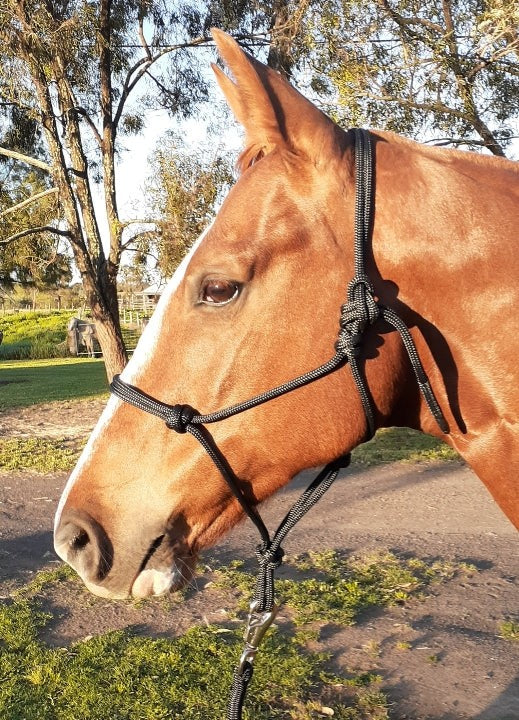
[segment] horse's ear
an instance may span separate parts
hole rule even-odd
[[[342,130],[295,89],[278,73],[251,57],[227,34],[214,28],[212,34],[221,56],[234,77],[235,83],[217,67],[213,65],[217,80],[236,118],[246,131],[246,148],[239,161],[242,170],[276,147],[284,146],[296,153],[302,153],[316,163],[326,159],[338,148],[344,135]]]

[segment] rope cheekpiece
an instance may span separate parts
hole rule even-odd
[[[242,489],[240,481],[217,446],[205,425],[231,417],[322,378],[348,363],[361,399],[367,423],[367,440],[373,436],[376,428],[370,395],[358,360],[361,354],[361,344],[365,330],[381,318],[393,326],[401,336],[421,392],[433,416],[444,433],[448,433],[449,429],[419,358],[411,335],[406,325],[393,310],[379,305],[375,297],[374,289],[365,271],[365,256],[373,219],[373,163],[371,138],[367,131],[354,128],[356,179],[355,223],[355,275],[348,286],[346,303],[341,306],[339,335],[335,345],[335,355],[325,364],[285,383],[243,402],[210,414],[202,415],[189,405],[170,405],[157,400],[115,376],[110,387],[112,392],[122,400],[162,419],[169,428],[180,434],[189,433],[202,445],[245,512],[257,528],[262,541],[255,551],[260,566],[254,599],[251,604],[245,636],[245,646],[238,666],[235,671],[228,708],[228,720],[240,720],[247,687],[252,677],[254,659],[260,643],[275,617],[277,610],[274,599],[274,572],[282,562],[284,554],[281,544],[294,526],[323,495],[335,480],[340,469],[348,466],[350,462],[349,454],[330,462],[317,476],[289,511],[272,537],[255,507],[250,504]]]

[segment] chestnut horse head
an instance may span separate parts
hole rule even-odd
[[[246,146],[240,158],[241,175],[212,224],[191,250],[174,275],[121,378],[167,404],[188,404],[204,414],[241,402],[326,362],[332,356],[345,289],[354,272],[354,171],[351,133],[342,130],[274,72],[245,54],[230,37],[215,31],[216,44],[235,80],[215,68],[217,79],[234,113],[246,131]],[[366,268],[380,302],[398,311],[410,331],[451,432],[444,438],[470,463],[509,518],[519,527],[518,417],[519,401],[517,330],[518,254],[515,246],[519,215],[519,171],[513,162],[421,146],[388,133],[374,133],[376,178],[375,211]],[[213,543],[243,516],[242,508],[203,449],[191,435],[171,432],[163,421],[112,396],[65,489],[56,518],[55,541],[57,552],[76,569],[93,593],[114,597],[161,594],[188,578],[199,550]],[[211,435],[237,476],[249,504],[259,504],[303,469],[324,464],[356,447],[366,436],[366,417],[348,365],[307,386],[211,426]],[[362,350],[362,363],[377,426],[404,425],[443,437],[422,400],[399,335],[380,321],[367,331]]]

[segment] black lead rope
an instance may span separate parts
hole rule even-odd
[[[371,399],[359,361],[363,336],[367,327],[382,318],[399,332],[408,355],[420,390],[430,411],[443,432],[448,433],[449,429],[420,360],[410,332],[405,324],[394,311],[377,303],[372,285],[365,271],[366,248],[370,238],[374,212],[372,143],[369,132],[354,128],[356,180],[355,217],[355,275],[348,286],[346,303],[341,306],[339,335],[335,345],[335,355],[327,362],[317,368],[250,399],[210,414],[201,414],[188,405],[172,405],[161,402],[115,376],[110,386],[112,393],[124,401],[163,420],[169,428],[179,433],[189,433],[202,445],[245,512],[257,528],[262,541],[255,552],[260,566],[254,599],[251,604],[245,636],[245,646],[238,666],[235,670],[228,710],[228,720],[240,720],[247,688],[252,676],[254,659],[261,640],[273,621],[277,611],[274,599],[274,571],[281,564],[284,554],[281,544],[293,527],[323,495],[335,480],[340,469],[349,466],[350,454],[330,462],[307,488],[282,521],[272,538],[258,512],[243,492],[240,481],[217,446],[205,425],[223,420],[248,410],[317,380],[349,363],[361,400],[367,423],[367,440],[373,436],[376,428]]]

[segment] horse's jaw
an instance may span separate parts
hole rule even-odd
[[[197,556],[191,555],[188,557],[177,557],[170,566],[146,567],[139,572],[132,585],[130,591],[131,596],[135,598],[144,598],[163,595],[180,590],[191,581],[194,574]]]
[[[197,559],[197,555],[188,550],[186,546],[177,544],[173,541],[168,542],[168,537],[157,540],[154,544],[158,549],[148,554],[142,563],[139,571],[132,583],[130,589],[130,595],[135,598],[144,598],[164,595],[181,589],[192,580],[195,570]]]

